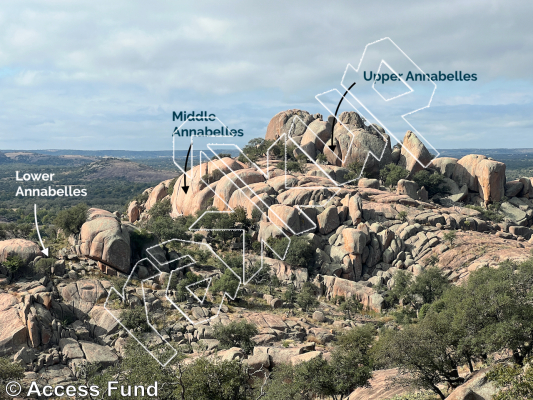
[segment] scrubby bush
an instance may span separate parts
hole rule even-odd
[[[354,162],[348,165],[347,168],[349,171],[344,177],[345,181],[350,181],[356,179],[361,175],[361,170],[362,172],[363,170],[362,178],[372,178],[372,174],[368,171],[363,171],[364,164],[363,166],[363,164],[357,161],[354,161]]]
[[[215,280],[212,285],[214,292],[222,293],[226,293],[233,297],[236,296],[239,286],[240,282],[233,272],[229,269],[225,269],[227,270],[221,275],[219,279]]]
[[[224,348],[238,347],[242,348],[245,353],[249,354],[253,349],[255,342],[251,339],[258,334],[258,330],[255,325],[243,320],[239,321],[240,322],[234,321],[226,325],[220,324],[215,324],[214,326],[213,337],[220,341],[220,345]]]
[[[70,208],[59,212],[54,220],[54,224],[58,227],[62,229],[67,235],[79,233],[82,225],[86,222],[88,209],[90,208],[85,204],[79,204]]]
[[[392,163],[387,165],[382,169],[380,171],[380,178],[384,185],[391,188],[396,186],[399,180],[408,178],[409,173],[406,169],[398,165]]]
[[[174,187],[176,183],[180,176],[178,176],[171,180],[168,187],[167,192],[171,196],[174,190]]]
[[[122,310],[120,317],[122,323],[127,329],[132,330],[138,330],[146,332],[150,330],[150,328],[147,322],[147,318],[144,307],[139,306],[132,309],[128,309]]]
[[[499,222],[503,221],[504,217],[500,211],[501,203],[497,202],[489,205],[487,209],[479,206],[471,205],[467,205],[464,207],[468,208],[473,209],[481,213],[483,219],[498,223]]]
[[[19,268],[23,267],[25,263],[23,259],[17,255],[10,255],[3,263],[3,264],[9,271],[13,273],[20,269]]]
[[[305,282],[299,293],[297,294],[296,298],[296,302],[300,307],[306,311],[309,311],[319,305],[319,303],[316,297],[316,287],[309,282]]]
[[[505,400],[528,399],[533,398],[533,360],[529,359],[524,367],[516,365],[502,364],[497,364],[487,375],[487,380],[494,382],[499,391],[493,396],[493,400]]]
[[[1,388],[3,389],[5,384],[11,381],[16,380],[21,380],[24,376],[24,368],[20,364],[11,362],[8,358],[0,357],[0,380]]]
[[[269,238],[266,243],[282,258],[287,251],[284,262],[294,267],[299,267],[301,268],[308,267],[314,259],[314,253],[313,246],[308,241],[301,237],[293,236],[290,240],[290,247],[288,238],[282,238],[278,239],[274,238]],[[271,252],[269,256],[273,255]]]
[[[40,274],[49,275],[51,272],[51,268],[54,266],[55,260],[51,258],[40,258],[34,265],[34,269],[35,273]]]
[[[323,165],[328,163],[327,157],[322,153],[318,153],[316,157],[316,162]]]
[[[434,196],[438,193],[445,194],[449,194],[450,188],[444,184],[445,177],[436,171],[432,173],[427,170],[422,170],[413,175],[413,180],[417,183],[420,188],[423,187],[428,191],[428,197],[430,198]]]
[[[356,298],[353,295],[346,300],[340,303],[339,310],[345,313],[346,317],[350,319],[354,317],[357,313],[361,312],[363,308],[363,304]]]
[[[450,247],[453,246],[454,243],[456,239],[456,231],[454,230],[450,230],[452,231],[446,232],[443,236],[443,240],[448,243]]]
[[[303,173],[305,170],[303,164],[297,161],[290,161],[288,160],[285,164],[285,161],[280,161],[280,162],[276,164],[276,168],[290,172],[299,172]]]

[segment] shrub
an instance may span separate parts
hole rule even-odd
[[[227,293],[232,297],[236,296],[239,286],[240,282],[234,274],[230,269],[226,269],[226,270],[219,279],[213,282],[213,292]]]
[[[17,271],[17,270],[25,265],[24,260],[17,255],[10,255],[3,263],[3,264],[9,271],[13,273]]]
[[[443,240],[448,243],[450,247],[453,246],[454,243],[456,239],[456,231],[454,230],[447,232],[443,235]]]
[[[254,207],[252,211],[251,218],[254,223],[256,223],[260,221],[262,217],[263,213],[257,208]]]
[[[290,245],[287,251],[287,247],[289,244],[289,239],[285,238],[278,239],[274,238],[270,238],[266,241],[281,258],[286,254],[284,261],[291,266],[303,268],[308,266],[314,259],[314,251],[312,246],[308,241],[301,237],[293,236],[290,241]]]
[[[380,171],[380,178],[385,186],[387,186],[391,188],[396,186],[399,180],[408,178],[409,173],[406,169],[400,166],[392,163],[387,165],[382,169]]]
[[[300,163],[296,161],[287,161],[285,164],[285,161],[280,161],[276,166],[276,168],[289,171],[290,172],[299,172],[303,173],[304,171],[304,166]]]
[[[408,215],[406,211],[400,211],[398,214],[398,219],[403,222],[405,222],[407,219],[407,215]]]
[[[294,303],[296,299],[296,296],[297,294],[293,284],[292,283],[288,285],[287,289],[283,292],[282,296],[281,296],[283,300],[289,303]]]
[[[212,156],[211,160],[218,160],[218,158],[231,158],[232,156],[231,154],[227,153],[220,153],[217,155]]]
[[[12,363],[8,358],[0,357],[0,383],[3,385],[13,380],[21,380],[24,376],[24,368],[20,365],[16,363]]]
[[[467,208],[473,209],[481,213],[483,219],[491,221],[498,223],[503,221],[504,217],[499,211],[501,204],[499,203],[489,204],[488,209],[479,206],[469,205],[464,206]]]
[[[356,179],[361,175],[361,170],[362,172],[363,170],[362,176],[364,178],[372,178],[372,174],[371,173],[367,171],[363,171],[364,165],[358,161],[354,161],[354,162],[348,165],[347,168],[349,171],[344,177],[345,180],[348,181]]]
[[[171,180],[168,187],[167,192],[171,196],[174,190],[174,187],[179,177],[179,176]]]
[[[55,262],[55,260],[51,258],[42,258],[36,262],[34,266],[34,270],[37,274],[41,274],[48,275],[51,273],[51,269]]]
[[[529,399],[533,398],[533,363],[531,359],[529,359],[525,368],[517,365],[497,364],[487,375],[487,379],[494,382],[497,388],[500,389],[493,397],[494,400],[504,400]]]
[[[345,301],[341,303],[338,310],[344,312],[347,318],[351,318],[354,316],[363,309],[363,305],[358,299],[353,296],[351,296]]]
[[[80,232],[81,226],[85,223],[87,218],[88,206],[82,203],[68,209],[59,212],[54,220],[54,224],[63,230],[67,235],[76,234]]]
[[[146,332],[150,330],[150,328],[147,322],[147,318],[144,307],[140,306],[132,309],[126,309],[121,312],[121,321],[126,328],[130,330],[138,330]]]
[[[428,197],[432,197],[439,193],[445,194],[449,193],[450,188],[444,185],[444,181],[445,177],[437,172],[432,173],[426,170],[422,170],[413,175],[413,180],[417,183],[420,188],[423,187],[428,191]]]
[[[323,153],[319,153],[316,157],[316,162],[323,165],[328,163],[327,158]]]
[[[218,324],[214,325],[213,337],[220,341],[221,347],[225,348],[238,347],[242,348],[245,353],[249,354],[253,349],[255,342],[251,339],[258,334],[258,330],[256,326],[243,320],[238,322],[234,321],[226,325]]]
[[[318,299],[317,301],[316,296],[315,290],[317,288],[309,282],[305,282],[300,292],[296,297],[296,301],[299,306],[306,311],[309,311],[319,305]]]

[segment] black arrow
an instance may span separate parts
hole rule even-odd
[[[182,175],[184,179],[182,188],[185,193],[187,193],[189,188],[186,183],[186,178],[187,166],[192,143],[191,144],[189,147],[185,162],[184,171],[186,172]]]
[[[334,151],[336,146],[335,146],[333,141],[334,137],[333,132],[334,132],[334,128],[336,121],[337,114],[339,110],[341,104],[344,98],[347,94],[352,88],[356,83],[355,81],[346,91],[342,97],[341,98],[336,109],[332,125],[332,136],[330,145],[328,146],[331,150],[332,152]]]

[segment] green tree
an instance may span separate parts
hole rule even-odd
[[[372,375],[372,366],[371,349],[374,342],[374,329],[368,324],[367,326],[353,329],[340,336],[338,343],[333,351],[330,363],[320,356],[294,366],[288,365],[278,365],[274,368],[265,398],[269,400],[304,400],[320,398],[331,398],[335,400],[340,400],[346,397],[358,387],[366,386]]]
[[[282,297],[283,300],[289,303],[295,303],[297,294],[293,283],[290,283],[287,287],[285,291],[283,292]]]
[[[251,339],[258,334],[258,330],[256,326],[243,320],[238,322],[234,321],[226,325],[219,324],[215,324],[213,334],[214,338],[220,341],[221,346],[224,348],[238,347],[242,348],[245,353],[249,354],[253,349],[255,342]]]
[[[300,291],[296,297],[296,302],[300,307],[306,311],[308,311],[314,308],[319,305],[316,295],[315,291],[316,287],[309,282],[305,282]]]
[[[51,258],[41,258],[34,264],[34,268],[33,268],[35,272],[36,273],[40,275],[45,275],[49,276],[51,273],[51,269],[54,264],[56,260]]]
[[[382,169],[380,171],[380,178],[384,185],[391,188],[396,186],[399,180],[408,178],[409,173],[406,169],[398,165],[392,163],[387,165]]]
[[[76,234],[80,232],[82,225],[86,222],[88,209],[89,209],[87,205],[82,203],[65,210],[59,212],[54,220],[54,224],[63,230],[67,235]]]
[[[363,307],[363,305],[358,299],[353,296],[351,296],[345,301],[341,303],[338,310],[344,312],[347,318],[352,318],[356,314],[362,311]]]
[[[462,364],[461,357],[454,352],[445,339],[436,332],[427,321],[427,316],[420,324],[406,325],[403,330],[397,331],[387,330],[382,333],[378,342],[373,349],[374,358],[379,367],[400,368],[400,377],[395,379],[395,384],[423,389],[431,390],[444,400],[446,396],[437,386],[441,383],[446,383],[453,387],[458,386],[463,382],[458,373],[458,366]]]
[[[132,330],[136,330],[146,332],[150,330],[150,328],[147,322],[147,318],[144,307],[140,306],[131,309],[126,309],[121,311],[120,319],[122,323],[127,329]]]
[[[221,293],[228,293],[231,297],[236,296],[237,291],[239,287],[240,282],[234,274],[230,269],[226,269],[219,279],[215,280],[213,283],[213,291]]]
[[[422,304],[428,303],[432,303],[437,299],[441,297],[445,291],[449,288],[451,284],[438,267],[429,267],[420,273],[409,286],[409,291],[412,296],[418,296],[422,299]]]
[[[523,368],[517,365],[501,364],[495,365],[491,371],[487,375],[488,380],[493,381],[500,390],[493,396],[492,400],[515,400],[522,399],[524,400],[533,398],[533,364],[530,359]]]
[[[443,240],[448,243],[450,247],[452,247],[456,239],[456,231],[454,230],[450,230],[452,231],[446,232],[443,236]]]
[[[312,245],[305,239],[299,236],[292,236],[289,242],[289,238],[269,238],[266,243],[281,257],[285,256],[283,261],[294,267],[304,268],[309,266],[314,259],[314,250]]]

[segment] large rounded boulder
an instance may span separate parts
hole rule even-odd
[[[466,185],[470,191],[479,193],[485,203],[491,202],[497,202],[501,200],[505,194],[505,185],[506,181],[505,174],[506,167],[505,164],[488,158],[482,155],[470,154],[460,159],[455,166],[452,178],[459,186]]]
[[[365,168],[365,172],[375,175],[379,174],[379,169],[392,161],[392,153],[389,137],[382,128],[376,125],[366,126],[360,116],[355,112],[343,112],[339,117],[339,122],[336,123],[334,129],[334,141],[336,158],[327,147],[324,152],[331,164],[339,166],[348,166],[356,162],[362,165],[366,162]],[[371,156],[366,159],[369,152],[376,157]]]
[[[111,213],[107,211],[99,209],[91,208],[88,212],[87,220],[83,225],[80,233],[81,243],[80,250],[83,255],[91,259],[102,262],[104,264],[124,273],[130,273],[130,259],[131,255],[129,234],[127,230],[122,228],[120,221]]]
[[[39,246],[35,243],[29,240],[23,239],[8,239],[10,240],[0,241],[0,262],[5,262],[9,257],[14,256],[18,256],[27,264],[32,261],[38,256],[43,256]]]
[[[245,165],[231,158],[227,157],[219,160],[211,161],[194,167],[187,171],[187,177],[186,181],[188,188],[186,192],[183,190],[184,182],[183,175],[178,178],[175,184],[171,199],[172,210],[170,215],[174,218],[180,215],[190,215],[195,214],[198,210],[206,208],[212,200],[215,194],[215,189],[220,179],[226,174],[243,169]],[[206,178],[208,185],[202,180],[202,177]]]
[[[293,110],[282,111],[275,115],[268,124],[266,133],[265,140],[277,140],[282,134],[287,133],[300,145],[304,134],[307,129],[307,126],[316,118],[305,111],[297,109],[291,109]]]

